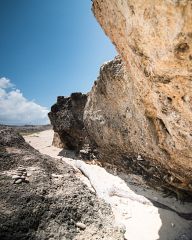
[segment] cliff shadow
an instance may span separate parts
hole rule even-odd
[[[139,216],[138,221],[142,222],[143,226],[139,229],[140,223],[138,223],[138,228],[140,233],[136,231],[136,235],[142,233],[143,230],[143,235],[142,239],[146,239],[145,234],[149,234],[147,239],[158,240],[192,240],[192,203],[186,202],[182,203],[172,196],[165,197],[162,191],[158,191],[148,186],[142,178],[141,176],[133,174],[128,174],[119,172],[115,170],[113,174],[111,169],[106,169],[108,172],[122,179],[133,194],[133,196],[141,197],[142,201],[146,201],[142,199],[145,199],[150,202],[151,206],[155,206],[150,208],[146,205],[146,213],[141,211]],[[132,216],[134,219],[134,209],[132,209]],[[144,202],[140,204],[146,204]],[[148,213],[149,210],[152,213]],[[154,222],[153,219],[153,214],[154,216]],[[129,230],[127,234],[129,235]]]
[[[74,150],[62,149],[58,154],[58,156],[68,158],[74,159],[78,159],[78,156]]]

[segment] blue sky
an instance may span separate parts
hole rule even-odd
[[[77,91],[85,92],[89,91],[99,72],[99,68],[103,62],[110,60],[117,54],[114,47],[104,33],[91,12],[91,0],[0,0],[0,51],[1,55],[0,60],[0,79],[3,79],[3,93],[4,99],[0,97],[0,123],[5,122],[9,123],[20,122],[12,117],[9,121],[5,115],[1,116],[2,111],[5,111],[5,107],[1,108],[3,102],[7,97],[5,94],[18,90],[24,99],[28,102],[35,103],[49,109],[51,105],[55,102],[58,95],[70,95],[70,93]],[[5,85],[5,78],[9,83]],[[30,123],[36,122],[32,119]],[[27,119],[25,123],[29,123]]]

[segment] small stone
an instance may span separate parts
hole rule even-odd
[[[143,161],[142,157],[140,156],[142,155],[138,155],[137,160],[139,161]]]
[[[13,183],[18,184],[22,183],[23,180],[21,178],[19,179],[18,179]]]
[[[61,177],[63,175],[53,174],[52,173],[52,177],[57,178]]]
[[[175,227],[175,224],[173,223],[170,224],[172,225],[170,226]]]
[[[22,176],[23,173],[21,172],[17,172],[15,173],[19,176]]]
[[[76,225],[77,227],[83,230],[86,228],[86,225],[80,222],[77,222]]]
[[[88,152],[86,150],[82,149],[81,151],[80,149],[80,153],[82,153],[87,154]]]
[[[14,175],[13,174],[12,179],[15,179],[16,180],[21,178],[22,177],[18,175]]]
[[[23,176],[27,176],[27,172],[23,172],[22,174]]]
[[[18,170],[22,171],[26,171],[26,169],[22,167],[18,167]]]

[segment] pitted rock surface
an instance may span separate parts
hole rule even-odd
[[[48,239],[61,240],[80,240],[87,239],[94,240],[98,239],[113,240],[123,240],[123,234],[119,229],[114,227],[114,219],[109,205],[98,199],[75,175],[75,170],[70,166],[61,160],[52,158],[41,154],[26,143],[20,135],[12,129],[6,129],[0,131],[0,201],[0,240],[9,240],[13,239],[18,240],[43,240]],[[27,172],[28,183],[22,181],[18,184],[13,184],[12,176],[17,172],[20,176],[20,172]],[[78,228],[76,223],[81,223]]]
[[[86,106],[85,115],[86,126],[98,145],[102,147],[101,142],[108,149],[113,149],[115,153],[119,151],[128,156],[139,155],[150,160],[153,165],[158,164],[173,176],[170,182],[176,187],[184,189],[192,192],[192,110],[191,106],[192,102],[192,16],[192,6],[190,0],[180,1],[165,1],[161,0],[157,1],[149,0],[145,1],[141,0],[136,1],[132,0],[128,1],[124,0],[93,0],[93,11],[99,23],[115,45],[124,63],[117,59],[109,63],[102,66],[99,80],[89,96],[88,102]]]
[[[52,106],[51,108],[51,112],[48,114],[52,125],[55,132],[57,132],[64,147],[66,147],[70,149],[79,151],[83,145],[87,136],[86,132],[84,128],[83,117],[84,108],[87,100],[87,96],[86,94],[78,93],[72,93],[70,97],[66,97],[60,96],[57,99],[57,103]]]

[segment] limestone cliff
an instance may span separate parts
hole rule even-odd
[[[192,2],[188,0],[177,1],[173,0],[168,1],[158,0],[93,0],[93,11],[100,24],[115,45],[125,64],[118,59],[102,66],[100,76],[89,97],[84,116],[86,125],[91,136],[99,146],[104,148],[103,153],[110,149],[117,155],[119,151],[124,154],[137,156],[149,160],[171,175],[166,180],[175,186],[192,191],[192,69]]]

